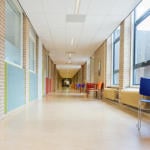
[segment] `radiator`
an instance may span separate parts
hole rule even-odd
[[[122,90],[120,93],[120,101],[121,103],[129,105],[134,107],[138,107],[138,102],[140,98],[139,92],[137,91],[132,91]]]
[[[103,97],[109,99],[113,100],[117,100],[118,98],[118,90],[114,88],[105,88],[104,90]]]

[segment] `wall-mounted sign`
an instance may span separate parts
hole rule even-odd
[[[99,59],[98,68],[98,76],[100,76],[101,72],[101,61]]]

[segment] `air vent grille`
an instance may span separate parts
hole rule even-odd
[[[66,15],[66,22],[77,23],[84,23],[86,18],[86,15]]]

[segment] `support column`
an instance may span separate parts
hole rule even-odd
[[[24,15],[23,18],[23,59],[24,57],[23,61],[24,59],[23,64],[23,66],[25,70],[25,95],[26,103],[29,103],[29,34],[30,24],[28,19],[26,15]]]
[[[57,78],[56,65],[55,63],[54,66],[54,78],[53,76],[54,82],[54,92],[56,92],[57,80],[56,82]]]
[[[4,115],[4,107],[6,107],[6,103],[4,106],[4,100],[6,95],[4,94],[5,92],[5,83],[4,85],[5,81],[5,71],[4,67],[5,63],[4,59],[6,58],[4,58],[5,52],[5,0],[0,0],[0,117],[1,119]]]
[[[121,60],[120,58],[119,71],[119,100],[120,98],[120,91],[125,88],[128,88],[130,85],[130,73],[131,67],[130,69],[131,59],[131,16],[130,16],[121,23],[120,34],[121,32],[120,37],[120,56]]]
[[[91,76],[91,72],[90,69],[91,71],[90,65],[91,61],[90,63],[90,57],[87,61],[86,70],[86,82],[90,82]]]
[[[112,36],[110,36],[107,40],[107,44],[106,57],[106,61],[104,62],[106,62],[105,66],[106,66],[105,74],[106,80],[105,81],[105,85],[103,86],[107,87],[112,85],[111,81],[112,83],[112,75],[113,77],[112,70]]]
[[[131,16],[129,16],[126,20],[121,23],[121,29],[120,34],[121,32],[120,39],[120,58],[121,58],[120,60],[119,71],[120,69],[119,74],[119,88],[120,90],[126,88],[130,86],[130,70],[131,58],[130,60],[131,56]]]
[[[94,56],[91,56],[90,59],[90,81],[91,83],[94,82]]]
[[[84,83],[84,79],[85,81],[84,76],[84,65],[81,65],[82,75],[82,81],[81,79],[82,82],[80,83]]]

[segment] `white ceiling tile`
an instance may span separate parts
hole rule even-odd
[[[48,24],[60,25],[64,25],[66,23],[65,18],[66,16],[63,14],[55,15],[57,14],[53,15],[46,13],[47,21],[50,23]]]
[[[98,0],[93,0],[90,6],[88,11],[88,15],[107,15],[110,9],[115,5],[116,5],[114,2],[114,0],[100,0],[102,1]]]
[[[30,13],[41,12],[41,14],[43,9],[42,8],[42,1],[40,0],[29,0],[31,1],[23,0],[19,0],[20,3],[23,7],[25,11]],[[33,6],[37,5],[36,6],[36,7]]]
[[[75,51],[76,53],[72,58],[72,63],[75,64],[80,64],[78,65],[84,64],[88,57],[92,55],[96,49],[114,30],[120,23],[131,11],[137,4],[141,0],[115,0],[117,1],[111,0],[81,0],[79,11],[79,15],[82,14],[86,15],[85,22],[81,23],[70,23],[66,22],[66,15],[74,14],[76,0],[19,0],[19,1],[29,18],[35,29],[42,41],[44,45],[50,52],[53,61],[57,64],[65,64],[67,60],[66,55],[66,51]],[[73,45],[71,43],[72,39],[74,39]]]
[[[74,7],[74,0],[44,0],[44,6],[45,12],[51,13],[52,14],[56,14],[73,13]]]
[[[79,14],[87,14],[89,7],[92,1],[93,0],[80,0]]]
[[[86,17],[86,20],[85,24],[94,25],[96,24],[101,25],[102,24],[105,17],[104,15],[89,15]]]

